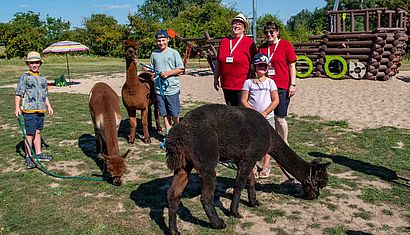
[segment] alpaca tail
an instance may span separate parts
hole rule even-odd
[[[166,164],[169,169],[174,171],[177,170],[184,168],[186,164],[186,160],[184,154],[184,146],[183,141],[180,135],[178,135],[178,125],[175,125],[171,130],[167,138],[166,154],[167,158]]]

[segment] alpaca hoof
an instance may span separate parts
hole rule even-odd
[[[171,235],[180,235],[179,231],[175,230],[170,230],[169,233]]]
[[[129,138],[128,141],[129,144],[134,144],[134,140],[136,139],[133,138]]]
[[[212,226],[212,228],[217,229],[222,229],[226,228],[226,225],[222,219],[218,218],[217,222],[215,222],[211,224]]]
[[[238,212],[233,212],[232,215],[233,217],[238,218],[243,218],[243,216]]]
[[[261,205],[263,205],[257,200],[254,202],[250,202],[249,206],[252,207],[257,207]]]
[[[150,144],[151,143],[151,139],[149,138],[145,138],[144,141],[145,143]]]

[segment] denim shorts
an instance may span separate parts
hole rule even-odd
[[[290,102],[290,98],[288,94],[288,91],[284,89],[278,89],[279,99],[279,103],[275,109],[274,112],[275,116],[279,117],[280,118],[286,117],[288,112],[288,107]]]
[[[44,113],[23,113],[23,114],[25,125],[26,134],[29,135],[34,135],[36,130],[43,130],[44,126]]]
[[[156,96],[158,101],[158,106],[161,118],[162,117],[169,115],[175,117],[179,116],[180,110],[180,92],[179,92],[173,95],[166,95],[162,96],[158,95]]]

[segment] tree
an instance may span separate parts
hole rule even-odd
[[[6,52],[7,58],[19,57],[23,57],[30,51],[41,51],[45,46],[47,33],[42,21],[40,19],[39,14],[30,11],[26,13],[19,12],[15,14],[13,18],[6,28]]]
[[[183,11],[192,6],[197,6],[201,7],[207,3],[216,3],[221,6],[221,0],[146,0],[142,6],[138,10],[137,15],[143,19],[148,22],[164,22],[170,19],[177,17],[179,13]]]
[[[92,53],[102,56],[121,56],[123,53],[122,46],[122,42],[125,38],[126,32],[126,27],[118,24],[116,20],[111,16],[103,14],[92,14],[90,18],[85,18],[84,23],[86,30],[86,38],[80,42],[88,45]]]
[[[55,43],[53,42],[59,41],[66,40],[70,37],[68,33],[70,29],[70,23],[65,21],[60,18],[56,19],[51,17],[47,15],[45,22],[45,27],[47,31],[47,38],[48,44]]]

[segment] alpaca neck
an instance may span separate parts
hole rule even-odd
[[[126,75],[126,80],[129,81],[138,81],[138,79],[136,79],[138,74],[137,71],[137,61],[135,60],[127,60],[126,63],[127,72]]]
[[[310,170],[311,164],[300,157],[287,145],[279,135],[275,132],[276,137],[272,139],[272,149],[269,153],[283,168],[300,182],[307,179],[311,173]]]

